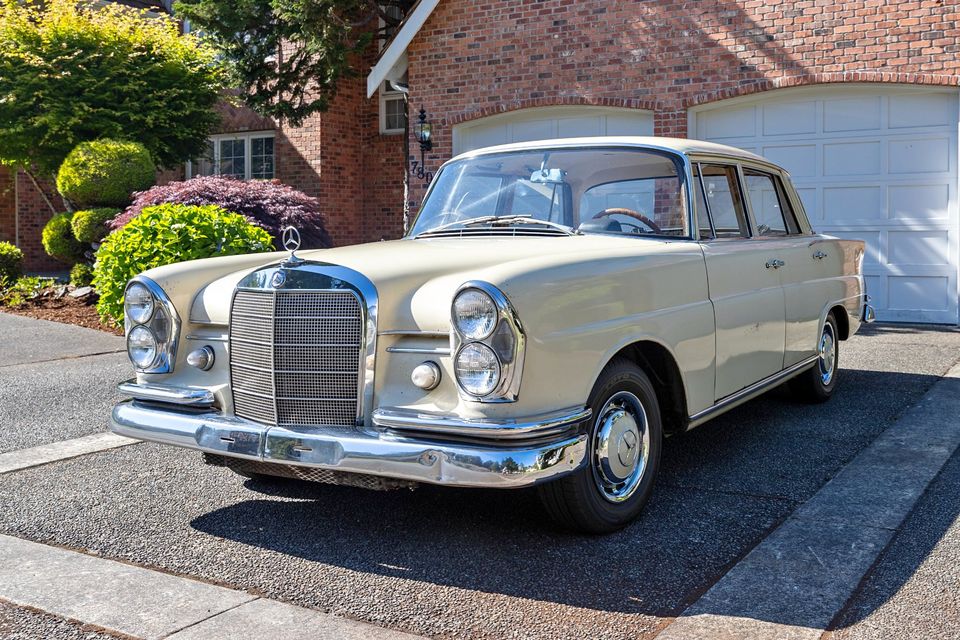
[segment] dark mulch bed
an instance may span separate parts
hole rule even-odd
[[[58,295],[59,286],[42,291],[40,295],[27,301],[18,307],[0,307],[0,311],[51,321],[82,326],[107,332],[117,335],[123,335],[123,329],[118,327],[101,323],[96,310],[97,295],[93,294],[80,299],[65,295]]]

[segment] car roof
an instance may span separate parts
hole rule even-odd
[[[628,147],[647,148],[670,151],[686,155],[707,155],[722,156],[755,161],[776,165],[770,161],[753,153],[731,146],[693,139],[665,137],[617,136],[564,138],[513,143],[482,148],[460,154],[452,160],[496,153],[554,148],[613,147]]]

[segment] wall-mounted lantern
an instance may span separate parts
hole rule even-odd
[[[428,174],[425,168],[425,153],[431,150],[433,146],[432,133],[432,125],[429,121],[425,109],[421,108],[419,112],[418,119],[415,128],[415,134],[420,147],[421,154],[419,166],[415,164],[414,173],[421,180],[426,179]]]

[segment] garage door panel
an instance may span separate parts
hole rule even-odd
[[[889,276],[888,281],[888,307],[893,310],[906,311],[915,310],[947,312],[950,307],[950,298],[949,291],[950,279],[946,276]]]
[[[903,266],[938,265],[949,266],[949,235],[946,229],[938,231],[889,231],[887,240],[888,246],[888,264]]]
[[[488,117],[454,126],[454,153],[459,153],[483,147],[507,143],[570,137],[621,135],[646,136],[653,135],[653,115],[650,111],[600,107],[545,107],[520,110]]]
[[[926,127],[957,127],[958,106],[956,95],[945,93],[938,94],[922,93],[913,95],[909,94],[897,95],[889,97],[889,127],[893,129]]]
[[[509,141],[513,142],[532,141],[537,140],[548,139],[556,137],[556,127],[553,121],[545,120],[532,120],[524,122],[518,122],[513,125],[513,131]]]
[[[881,109],[881,101],[879,97],[864,97],[862,98],[826,100],[824,104],[823,128],[825,132],[837,133],[842,132],[860,132],[880,129],[882,120]]]
[[[762,149],[761,155],[768,158],[787,169],[793,178],[812,177],[817,175],[817,145],[765,145]]]
[[[882,187],[878,185],[865,185],[861,186],[831,186],[823,189],[823,212],[822,219],[835,224],[851,223],[857,221],[875,221],[883,218]]]
[[[747,107],[723,112],[707,112],[702,119],[698,119],[698,131],[700,139],[719,140],[726,138],[733,138],[752,137],[756,135],[756,126],[757,112],[755,107]]]
[[[848,142],[828,144],[824,144],[824,176],[877,175],[881,173],[882,167],[882,146],[880,142],[870,141],[872,142]]]
[[[893,174],[929,173],[944,173],[949,171],[951,163],[949,138],[945,136],[936,138],[904,139],[892,139],[889,143],[889,171]]]
[[[890,218],[903,221],[916,220],[945,220],[949,217],[950,197],[950,185],[945,183],[940,184],[902,185],[892,185],[888,186],[889,202],[889,212]]]
[[[815,133],[817,128],[816,120],[817,116],[816,104],[812,102],[793,102],[766,106],[763,110],[763,135],[768,136],[777,136],[807,133]]]
[[[693,130],[701,137],[743,148],[753,148],[790,171],[812,224],[819,231],[841,237],[863,239],[867,248],[864,266],[866,283],[881,320],[958,323],[958,264],[960,260],[957,165],[958,92],[922,87],[872,87],[860,86],[775,91],[732,106],[720,103],[695,113]],[[790,113],[797,129],[809,129],[810,118],[816,116],[817,130],[811,133],[788,134]]]

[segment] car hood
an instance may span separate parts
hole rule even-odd
[[[373,282],[379,295],[378,323],[380,331],[447,331],[449,327],[449,306],[456,289],[469,280],[485,280],[502,287],[515,275],[575,263],[619,256],[635,258],[645,253],[658,253],[671,242],[639,238],[585,235],[565,237],[519,237],[447,238],[387,241],[331,249],[303,251],[296,255],[311,263],[345,266],[363,274]],[[261,267],[276,264],[280,261],[274,253],[273,259],[214,280],[199,291],[192,304],[190,320],[199,324],[227,324],[233,290],[244,276]],[[522,291],[510,291],[509,287],[504,289],[508,296],[523,295]]]

